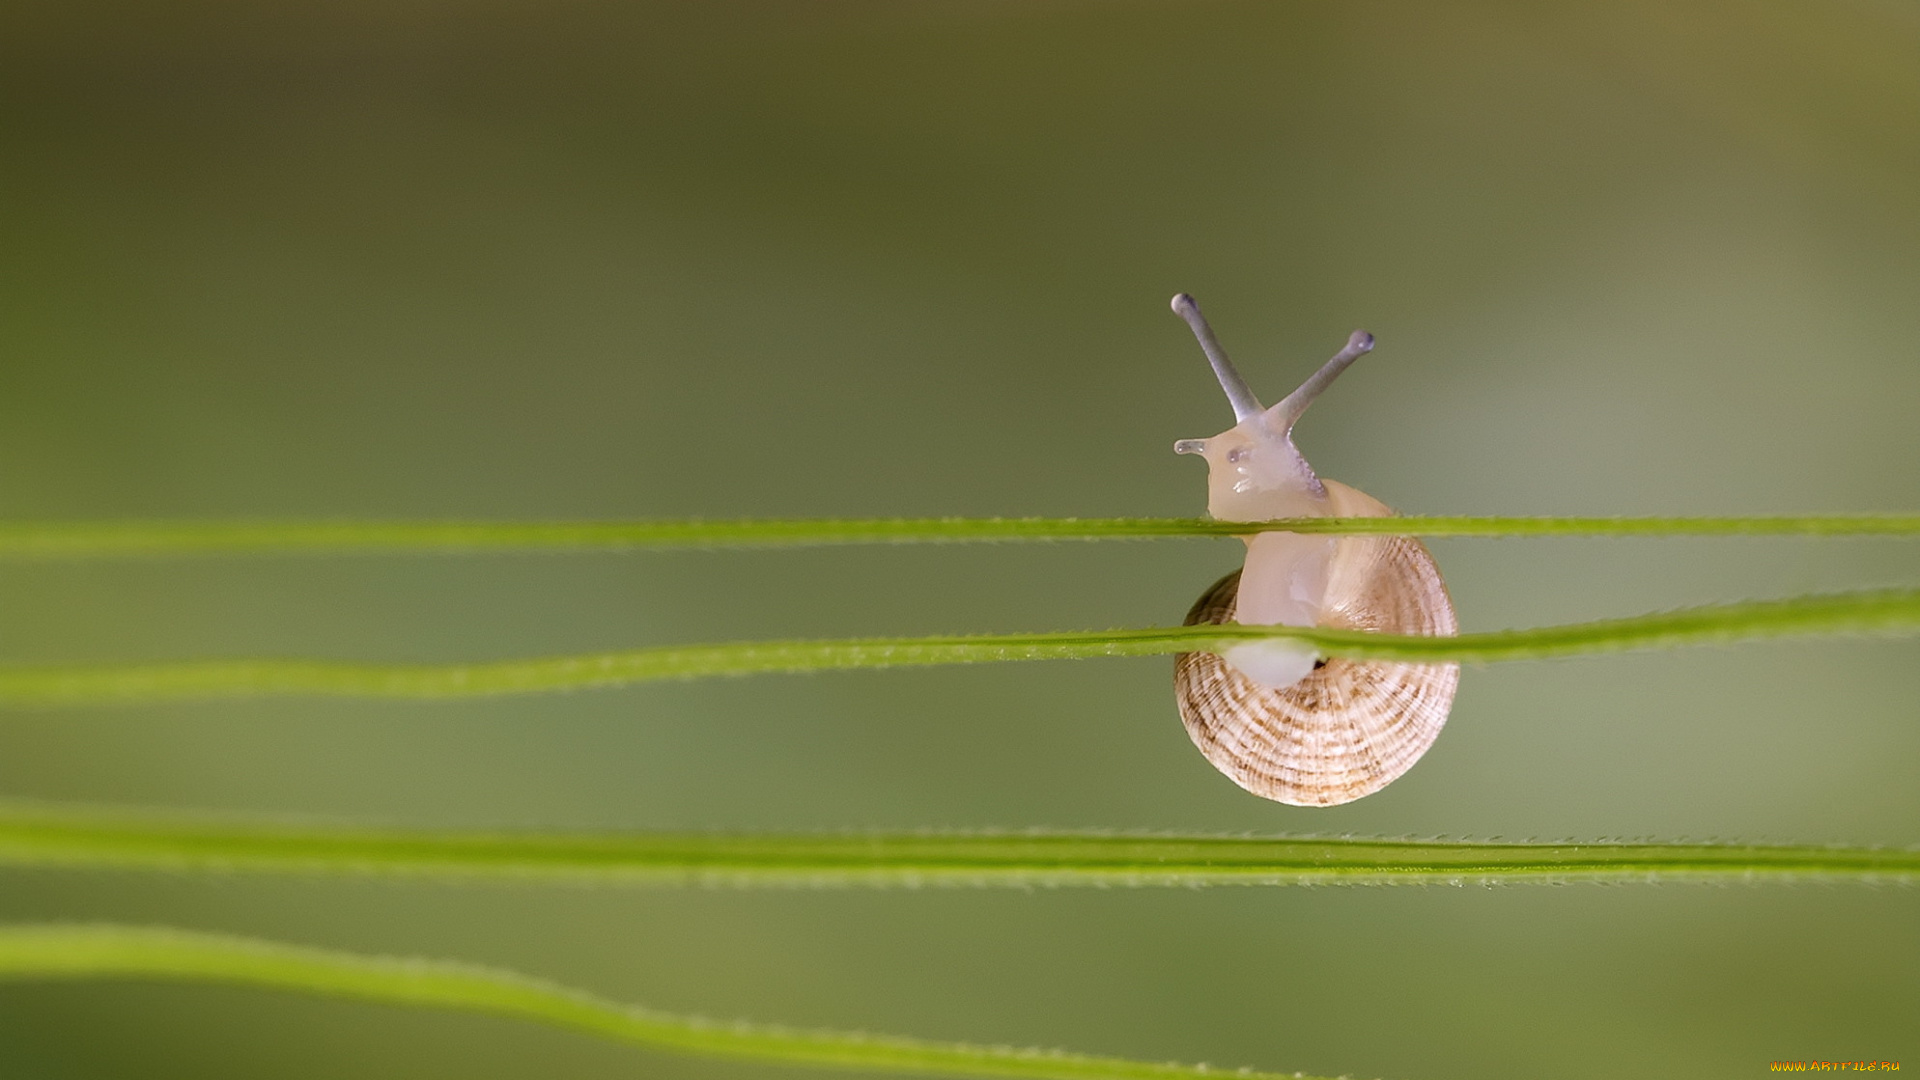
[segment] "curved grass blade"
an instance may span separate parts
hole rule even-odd
[[[0,523],[0,559],[88,559],[253,553],[312,554],[622,550],[653,548],[782,547],[869,544],[1082,541],[1243,535],[1260,531],[1472,537],[1745,535],[1920,536],[1920,514],[1840,514],[1820,515],[1723,517],[1564,517],[1442,516],[1292,519],[1260,523],[1236,523],[1194,518],[961,518],[576,521],[140,521]]]
[[[1920,882],[1920,850],[1695,843],[1519,843],[1056,832],[853,833],[833,834],[617,832],[601,833],[430,831],[324,826],[244,819],[0,804],[0,866],[350,876],[398,876],[477,881],[551,881],[608,885],[712,885],[742,887],[1007,887],[1513,883],[1816,880],[1835,883]]]
[[[139,979],[236,984],[403,1005],[448,1009],[515,1018],[582,1032],[661,1051],[796,1065],[928,1075],[1013,1077],[1046,1080],[1186,1080],[1225,1075],[1253,1080],[1283,1080],[1281,1074],[1223,1070],[1040,1050],[709,1021],[630,1006],[516,972],[454,962],[373,956],[225,935],[162,928],[58,924],[0,927],[0,978],[16,980]]]
[[[0,667],[0,706],[43,706],[301,695],[417,699],[451,699],[623,686],[651,681],[786,672],[1171,654],[1192,651],[1217,651],[1248,640],[1279,638],[1303,641],[1324,655],[1423,662],[1488,663],[1810,635],[1912,633],[1920,628],[1920,590],[1881,590],[1707,606],[1634,617],[1539,628],[1439,637],[1387,635],[1345,630],[1231,624],[1081,632],[757,642],[661,647],[572,656],[443,665],[407,665],[272,659],[49,667]]]

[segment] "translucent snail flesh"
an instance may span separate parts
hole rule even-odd
[[[1175,688],[1179,710],[1190,737],[1209,761],[1241,787],[1266,798],[1301,806],[1334,806],[1373,793],[1405,773],[1434,742],[1448,715],[1459,678],[1458,665],[1322,658],[1305,646],[1277,640],[1236,646],[1221,654],[1195,652],[1175,657]],[[1316,535],[1263,531],[1248,537],[1245,566],[1216,583],[1197,600],[1185,623],[1317,626],[1406,634],[1452,635],[1458,623],[1442,579],[1428,550],[1413,537]],[[1262,407],[1228,360],[1191,297],[1181,293],[1172,303],[1197,336],[1236,413],[1237,425],[1212,439],[1177,442],[1175,452],[1203,455],[1209,466],[1209,513],[1221,521],[1262,521],[1295,517],[1390,517],[1390,508],[1354,488],[1318,477],[1293,445],[1290,432],[1311,401],[1349,365],[1374,347],[1371,335],[1357,331],[1342,350],[1287,398],[1271,408]]]

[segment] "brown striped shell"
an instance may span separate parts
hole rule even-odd
[[[1278,691],[1253,682],[1216,653],[1194,652],[1175,657],[1175,688],[1180,715],[1193,742],[1220,771],[1251,793],[1291,805],[1326,806],[1346,803],[1377,791],[1408,771],[1436,739],[1447,718],[1459,678],[1459,665],[1327,658],[1299,682]],[[1436,566],[1425,546],[1411,537],[1357,536],[1339,539],[1321,626],[1404,634],[1449,635],[1457,633],[1457,619]],[[1185,621],[1186,625],[1233,621],[1241,571],[1223,577],[1196,602]]]

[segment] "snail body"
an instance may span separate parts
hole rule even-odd
[[[1406,772],[1434,742],[1447,718],[1458,682],[1459,665],[1321,658],[1306,644],[1277,640],[1240,644],[1221,653],[1186,652],[1175,657],[1176,700],[1187,732],[1206,758],[1238,785],[1256,795],[1293,805],[1334,806],[1373,793]],[[1394,536],[1327,536],[1271,531],[1246,536],[1246,564],[1208,589],[1189,612],[1185,623],[1312,626],[1403,634],[1457,634],[1457,619],[1434,560],[1418,539]],[[1372,335],[1357,331],[1339,353],[1281,403],[1263,408],[1232,366],[1191,298],[1182,293],[1172,304],[1195,332],[1235,410],[1237,425],[1212,439],[1179,441],[1175,452],[1202,455],[1209,465],[1209,512],[1216,520],[1253,522],[1287,518],[1392,516],[1392,509],[1355,488],[1318,477],[1292,443],[1291,429],[1314,398],[1346,368],[1373,347]]]

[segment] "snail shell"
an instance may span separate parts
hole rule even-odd
[[[1174,664],[1178,710],[1193,742],[1215,767],[1252,794],[1293,805],[1329,807],[1376,792],[1411,768],[1435,741],[1448,716],[1459,678],[1459,665],[1317,657],[1295,644],[1277,640],[1232,648],[1225,655],[1203,652],[1179,653]],[[1221,579],[1199,598],[1184,622],[1189,625],[1242,621],[1250,624],[1314,626],[1398,634],[1452,635],[1459,631],[1456,616],[1434,559],[1418,539],[1394,536],[1321,536],[1265,531],[1245,538],[1249,550],[1245,568]],[[1205,455],[1210,468],[1210,509],[1216,519],[1253,521],[1319,516],[1390,517],[1390,508],[1354,488],[1316,477],[1291,443],[1291,428],[1310,402],[1339,372],[1372,347],[1372,336],[1356,332],[1346,348],[1289,398],[1271,409],[1262,408],[1232,368],[1190,297],[1175,297],[1174,308],[1193,325],[1241,422],[1215,439],[1182,441],[1175,450]]]
[[[1405,773],[1435,741],[1447,718],[1459,678],[1458,664],[1418,664],[1328,657],[1298,682],[1279,690],[1255,682],[1217,653],[1193,652],[1175,656],[1175,689],[1180,715],[1191,739],[1209,761],[1242,788],[1268,799],[1299,806],[1333,806],[1371,794]],[[1402,634],[1454,635],[1458,625],[1435,563],[1424,545],[1410,537],[1341,537],[1334,562],[1338,570],[1322,626]],[[1236,569],[1203,594],[1184,620],[1187,625],[1233,622],[1241,573]]]

